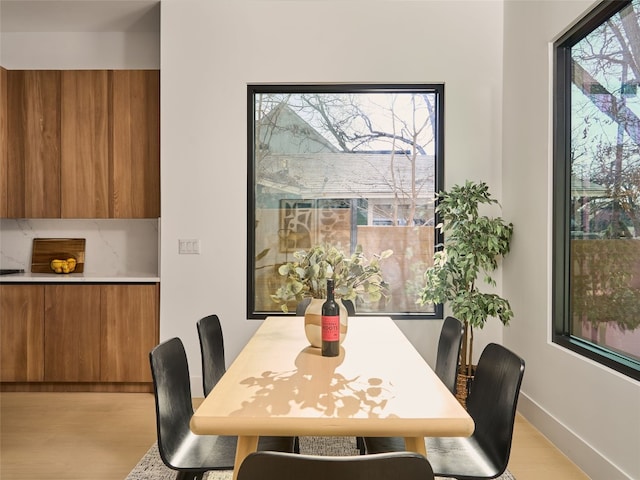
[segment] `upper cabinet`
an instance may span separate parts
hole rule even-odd
[[[60,71],[20,71],[8,70],[7,75],[7,123],[7,183],[7,216],[21,218],[60,218]]]
[[[12,218],[156,218],[160,216],[159,101],[159,72],[155,70],[112,71],[102,70],[16,71],[8,70],[7,75],[7,160],[7,211],[0,210],[0,216]]]
[[[112,216],[119,218],[134,218],[147,217],[156,218],[160,216],[160,122],[159,113],[160,91],[159,87],[160,81],[159,71],[147,70],[120,70],[112,72],[113,88],[112,112],[113,158],[113,171]]]
[[[107,71],[85,70],[87,71],[63,71],[61,77],[61,103],[62,132],[61,137],[61,218],[109,218],[109,86]]]

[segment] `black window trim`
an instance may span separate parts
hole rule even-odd
[[[255,218],[255,174],[253,154],[255,150],[255,120],[254,97],[256,93],[278,93],[284,88],[293,93],[322,93],[347,91],[359,93],[394,92],[424,90],[433,90],[437,95],[438,100],[434,106],[438,120],[435,129],[436,152],[435,157],[435,193],[444,190],[444,136],[445,114],[445,83],[426,83],[328,83],[324,84],[312,83],[247,83],[247,238],[246,279],[247,283],[246,314],[248,319],[263,319],[268,316],[291,315],[295,313],[263,312],[255,310],[255,284],[254,267],[255,237],[254,232]],[[399,313],[382,312],[378,315],[404,320],[440,320],[444,318],[444,309],[442,304],[435,304],[433,312]],[[438,250],[443,243],[443,235],[436,229],[434,233],[434,251]],[[440,222],[436,213],[435,224]],[[371,317],[376,313],[366,313]]]
[[[570,190],[571,168],[570,159],[570,131],[571,48],[583,38],[586,31],[591,31],[632,3],[631,0],[605,0],[598,5],[563,36],[554,43],[553,120],[553,188],[552,249],[552,300],[553,342],[559,345],[632,378],[640,381],[640,362],[580,338],[570,335],[569,288],[570,246],[570,236],[567,228],[570,216],[570,206],[567,198]]]

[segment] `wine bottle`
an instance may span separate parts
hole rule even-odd
[[[322,307],[321,327],[322,331],[322,356],[333,357],[338,356],[339,352],[340,324],[340,316],[339,307],[334,298],[334,279],[327,279],[327,298]]]

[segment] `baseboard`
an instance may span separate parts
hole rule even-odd
[[[82,382],[2,382],[0,385],[0,392],[86,392],[115,393],[153,393],[153,386],[152,382],[114,382],[110,383],[104,382],[100,383]]]
[[[634,480],[624,473],[592,447],[564,425],[538,404],[521,392],[518,404],[518,412],[550,441],[565,455],[592,479],[623,480]]]

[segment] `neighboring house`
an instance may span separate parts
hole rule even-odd
[[[337,153],[339,149],[332,144],[296,113],[286,103],[280,103],[259,119],[256,125],[257,150],[263,155],[276,154],[316,153],[329,152]]]
[[[355,153],[341,152],[289,107],[281,104],[266,115],[258,124],[256,134],[260,139],[256,162],[257,205],[276,207],[281,200],[304,200],[304,204],[322,199],[335,200],[341,205],[355,201],[359,210],[357,223],[361,225],[392,224],[407,224],[406,209],[414,202],[422,207],[413,218],[417,224],[431,223],[433,219],[433,197],[435,178],[434,157],[425,155],[413,157],[405,151],[381,153],[361,152]]]

